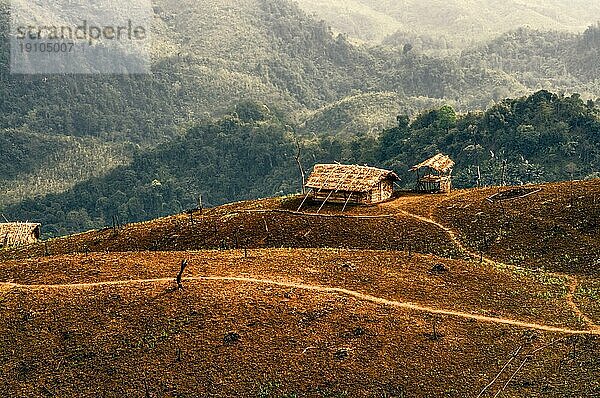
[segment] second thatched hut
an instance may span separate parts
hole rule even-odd
[[[412,167],[410,170],[416,173],[417,181],[417,191],[422,192],[429,192],[450,193],[452,188],[451,177],[452,179],[452,172],[455,162],[448,156],[440,153]],[[422,175],[422,170],[424,171]]]

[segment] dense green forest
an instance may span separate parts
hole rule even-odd
[[[560,96],[544,90],[527,97],[502,101],[487,110],[459,114],[449,105],[423,112],[410,119],[407,115],[398,115],[396,127],[385,130],[380,137],[358,135],[350,137],[318,136],[295,131],[282,114],[263,104],[252,102],[239,103],[227,116],[191,126],[186,133],[169,144],[137,155],[130,165],[119,167],[106,176],[81,183],[64,193],[24,201],[20,204],[6,207],[2,212],[13,218],[43,221],[48,236],[110,225],[114,215],[122,222],[138,221],[183,211],[196,206],[200,195],[207,206],[237,200],[299,192],[300,188],[300,175],[295,162],[297,140],[300,144],[302,164],[309,170],[313,163],[337,161],[362,164],[367,163],[394,169],[402,178],[401,184],[408,188],[413,186],[413,177],[408,171],[409,167],[421,160],[440,151],[450,154],[457,162],[454,182],[459,186],[499,185],[503,174],[506,184],[518,184],[579,178],[600,178],[600,110],[593,101],[583,101],[579,95]]]
[[[492,183],[499,162],[507,160],[511,183],[587,176],[597,170],[594,137],[595,105],[586,101],[600,97],[600,24],[566,32],[518,29],[488,38],[490,32],[480,32],[472,46],[457,38],[388,28],[379,41],[360,45],[287,0],[209,0],[199,3],[192,0],[155,0],[151,73],[147,75],[12,75],[9,70],[8,3],[0,0],[0,212],[12,219],[42,220],[51,235],[107,225],[115,214],[124,222],[151,218],[194,206],[201,192],[207,205],[298,190],[299,184],[293,158],[296,138],[302,143],[305,167],[319,161],[367,163],[395,168],[409,185],[406,165],[437,150],[447,151],[460,161],[455,181],[465,187],[476,183],[472,169],[479,166],[482,183]],[[574,124],[563,108],[551,111],[546,121],[530,120],[504,98],[518,98],[543,89],[558,93],[581,93],[581,98],[562,94],[541,102],[551,107],[571,101],[585,110],[586,125]],[[513,118],[504,129],[489,126],[482,118],[493,110]],[[355,1],[362,13],[367,6],[371,17],[381,18],[380,5],[366,0]],[[525,146],[550,142],[554,162]],[[456,124],[429,122],[440,114],[458,113]],[[500,136],[523,141],[521,149],[498,142]],[[410,123],[398,124],[397,114],[410,116]],[[390,135],[408,135],[390,143]],[[450,4],[461,13],[460,1]]]
[[[451,107],[447,106],[421,113],[412,121],[405,115],[398,116],[398,126],[385,131],[381,138],[377,157],[380,162],[399,171],[404,178],[409,178],[406,170],[425,155],[440,151],[450,154],[457,162],[454,183],[460,187],[470,187],[480,185],[518,184],[600,177],[600,110],[594,100],[583,101],[580,95],[561,96],[545,91],[540,91],[530,96],[512,100],[506,99],[491,107],[486,112],[478,111],[457,115]],[[506,172],[502,181],[504,164]]]

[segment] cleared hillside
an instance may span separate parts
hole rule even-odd
[[[375,207],[353,207],[341,215],[339,206],[327,206],[320,215],[316,204],[308,203],[299,214],[300,196],[241,202],[150,221],[60,238],[27,247],[0,251],[0,393],[4,396],[117,396],[184,397],[206,396],[309,397],[475,397],[492,397],[501,391],[505,397],[589,397],[600,394],[599,273],[575,261],[562,273],[529,270],[537,265],[529,257],[513,264],[498,263],[509,249],[518,255],[535,246],[535,235],[522,235],[521,229],[506,229],[508,235],[478,258],[472,247],[471,211],[492,231],[499,216],[486,198],[499,189],[458,191],[450,195],[402,195]],[[527,197],[515,198],[515,187],[499,190],[514,223],[535,230],[538,238],[551,226],[533,215],[549,202],[557,207],[544,210],[559,225],[566,225],[571,209],[591,223],[595,216],[594,198],[600,188],[597,181],[535,186]],[[545,240],[547,269],[565,253],[575,250],[586,230],[575,226],[564,231],[571,240]],[[174,281],[183,260],[187,261],[180,290]],[[509,246],[519,238],[528,245]]]
[[[9,395],[106,396],[140,395],[161,396],[352,396],[428,396],[443,393],[447,396],[474,396],[490,382],[513,354],[517,354],[486,395],[499,391],[515,372],[504,396],[563,396],[570,394],[592,396],[599,391],[597,368],[598,337],[571,333],[578,322],[563,301],[561,285],[470,264],[417,255],[410,259],[397,253],[322,250],[252,250],[245,259],[242,251],[179,253],[96,254],[49,258],[24,264],[2,263],[2,276],[19,284],[2,285],[0,340],[3,379],[2,392]],[[177,290],[172,278],[183,258],[190,260],[183,290]],[[449,269],[443,274],[430,273],[431,266],[442,261]]]
[[[403,250],[452,256],[461,255],[453,243],[448,241],[444,232],[433,228],[428,223],[402,215],[355,217],[323,216],[290,212],[284,209],[223,209],[217,208],[200,215],[198,211],[191,215],[187,214],[97,231],[93,231],[68,237],[54,239],[35,247],[7,252],[5,256],[24,256],[92,251],[151,251],[277,247],[334,247],[364,249]],[[294,200],[293,204],[298,205],[301,200]]]
[[[537,322],[558,327],[585,328],[585,324],[572,311],[564,298],[568,290],[567,280],[551,276],[506,272],[489,265],[481,266],[476,263],[446,259],[430,255],[412,254],[405,252],[325,249],[255,249],[250,251],[238,250],[188,252],[144,252],[97,254],[77,254],[4,262],[0,271],[0,280],[22,285],[61,285],[159,279],[173,280],[179,269],[179,259],[187,259],[189,268],[186,276],[193,278],[208,276],[259,278],[269,280],[346,289],[392,300],[408,301],[424,306],[506,319],[517,319],[524,322]],[[437,267],[443,266],[445,270],[436,271]]]
[[[431,322],[411,312],[313,292],[294,292],[289,301],[285,297],[289,289],[237,284],[215,282],[189,286],[183,293],[166,293],[169,283],[147,286],[86,289],[86,295],[78,291],[47,290],[25,295],[17,291],[3,305],[6,315],[2,324],[3,392],[20,395],[121,396],[125,395],[176,396],[338,396],[401,396],[405,393],[415,396],[434,395],[442,391],[448,396],[474,395],[499,371],[501,359],[509,358],[521,344],[525,350],[515,362],[539,349],[506,392],[506,396],[564,396],[569,394],[592,395],[598,393],[597,376],[593,369],[598,343],[596,338],[573,337],[552,344],[557,335],[528,332],[508,326],[487,325],[456,319],[439,318],[440,341],[431,341]],[[42,336],[32,331],[50,329]],[[7,351],[10,346],[18,346],[17,351]],[[13,311],[17,302],[21,311]],[[555,373],[560,362],[560,374]]]
[[[13,258],[95,251],[152,251],[277,247],[317,248],[324,247],[381,250],[398,250],[434,254],[445,257],[462,257],[483,256],[515,266],[584,275],[597,275],[597,263],[600,259],[599,212],[600,180],[595,180],[526,186],[535,193],[522,198],[516,197],[491,203],[486,199],[497,193],[521,188],[513,187],[459,190],[449,195],[425,195],[401,194],[393,200],[373,207],[355,207],[341,215],[339,206],[326,206],[321,215],[317,214],[318,204],[307,203],[300,212],[295,212],[303,197],[296,196],[238,203],[159,219],[148,222],[124,225],[51,240],[33,247],[0,252],[2,258]]]
[[[462,240],[473,250],[477,251],[481,249],[490,256],[512,264],[526,264],[530,267],[554,270],[564,272],[575,270],[588,275],[598,274],[600,263],[600,227],[600,179],[581,182],[568,182],[538,186],[526,186],[531,191],[541,190],[526,197],[491,203],[485,199],[499,192],[494,188],[471,191],[467,195],[459,193],[450,200],[437,204],[432,215],[441,222],[457,230]]]

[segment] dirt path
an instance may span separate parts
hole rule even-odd
[[[432,218],[424,217],[398,208],[398,212],[406,216],[425,222],[442,230],[448,235],[455,246],[462,252],[474,259],[481,259],[486,265],[497,266],[514,269],[519,269],[519,267],[499,262],[472,251],[461,242],[454,230],[440,223]],[[585,323],[590,328],[600,332],[600,326],[596,325],[593,320],[581,311],[574,300],[575,293],[579,285],[579,281],[577,277],[571,275],[559,273],[546,273],[547,275],[558,278],[567,280],[568,291],[565,298],[569,306],[579,319]]]
[[[577,330],[526,322],[505,318],[498,318],[451,310],[435,308],[414,303],[391,300],[362,293],[342,288],[320,286],[300,283],[243,277],[231,277],[207,276],[205,277],[193,277],[183,278],[184,281],[209,281],[236,282],[271,285],[283,287],[349,296],[361,300],[383,305],[423,312],[476,320],[482,322],[515,326],[530,329],[574,335],[600,335],[600,330]],[[0,283],[1,289],[7,293],[9,289],[39,290],[58,289],[83,289],[93,287],[151,283],[168,282],[173,282],[173,278],[161,278],[157,279],[141,279],[73,284],[41,285],[25,285],[6,283]]]

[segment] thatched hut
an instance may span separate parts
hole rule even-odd
[[[353,165],[329,164],[316,164],[305,185],[309,190],[307,197],[311,195],[313,200],[322,202],[321,209],[326,202],[345,204],[342,210],[349,204],[375,204],[389,199],[392,195],[394,190],[393,183],[400,179],[393,171],[385,170],[372,167]]]
[[[455,162],[446,155],[440,153],[426,160],[419,164],[412,167],[410,170],[416,172],[417,180],[417,191],[424,192],[432,192],[447,193],[451,192],[452,187],[451,182],[451,175]],[[426,170],[423,175],[420,174],[422,169]]]
[[[41,233],[41,224],[31,223],[0,223],[0,247],[19,246],[34,243],[39,240]]]

